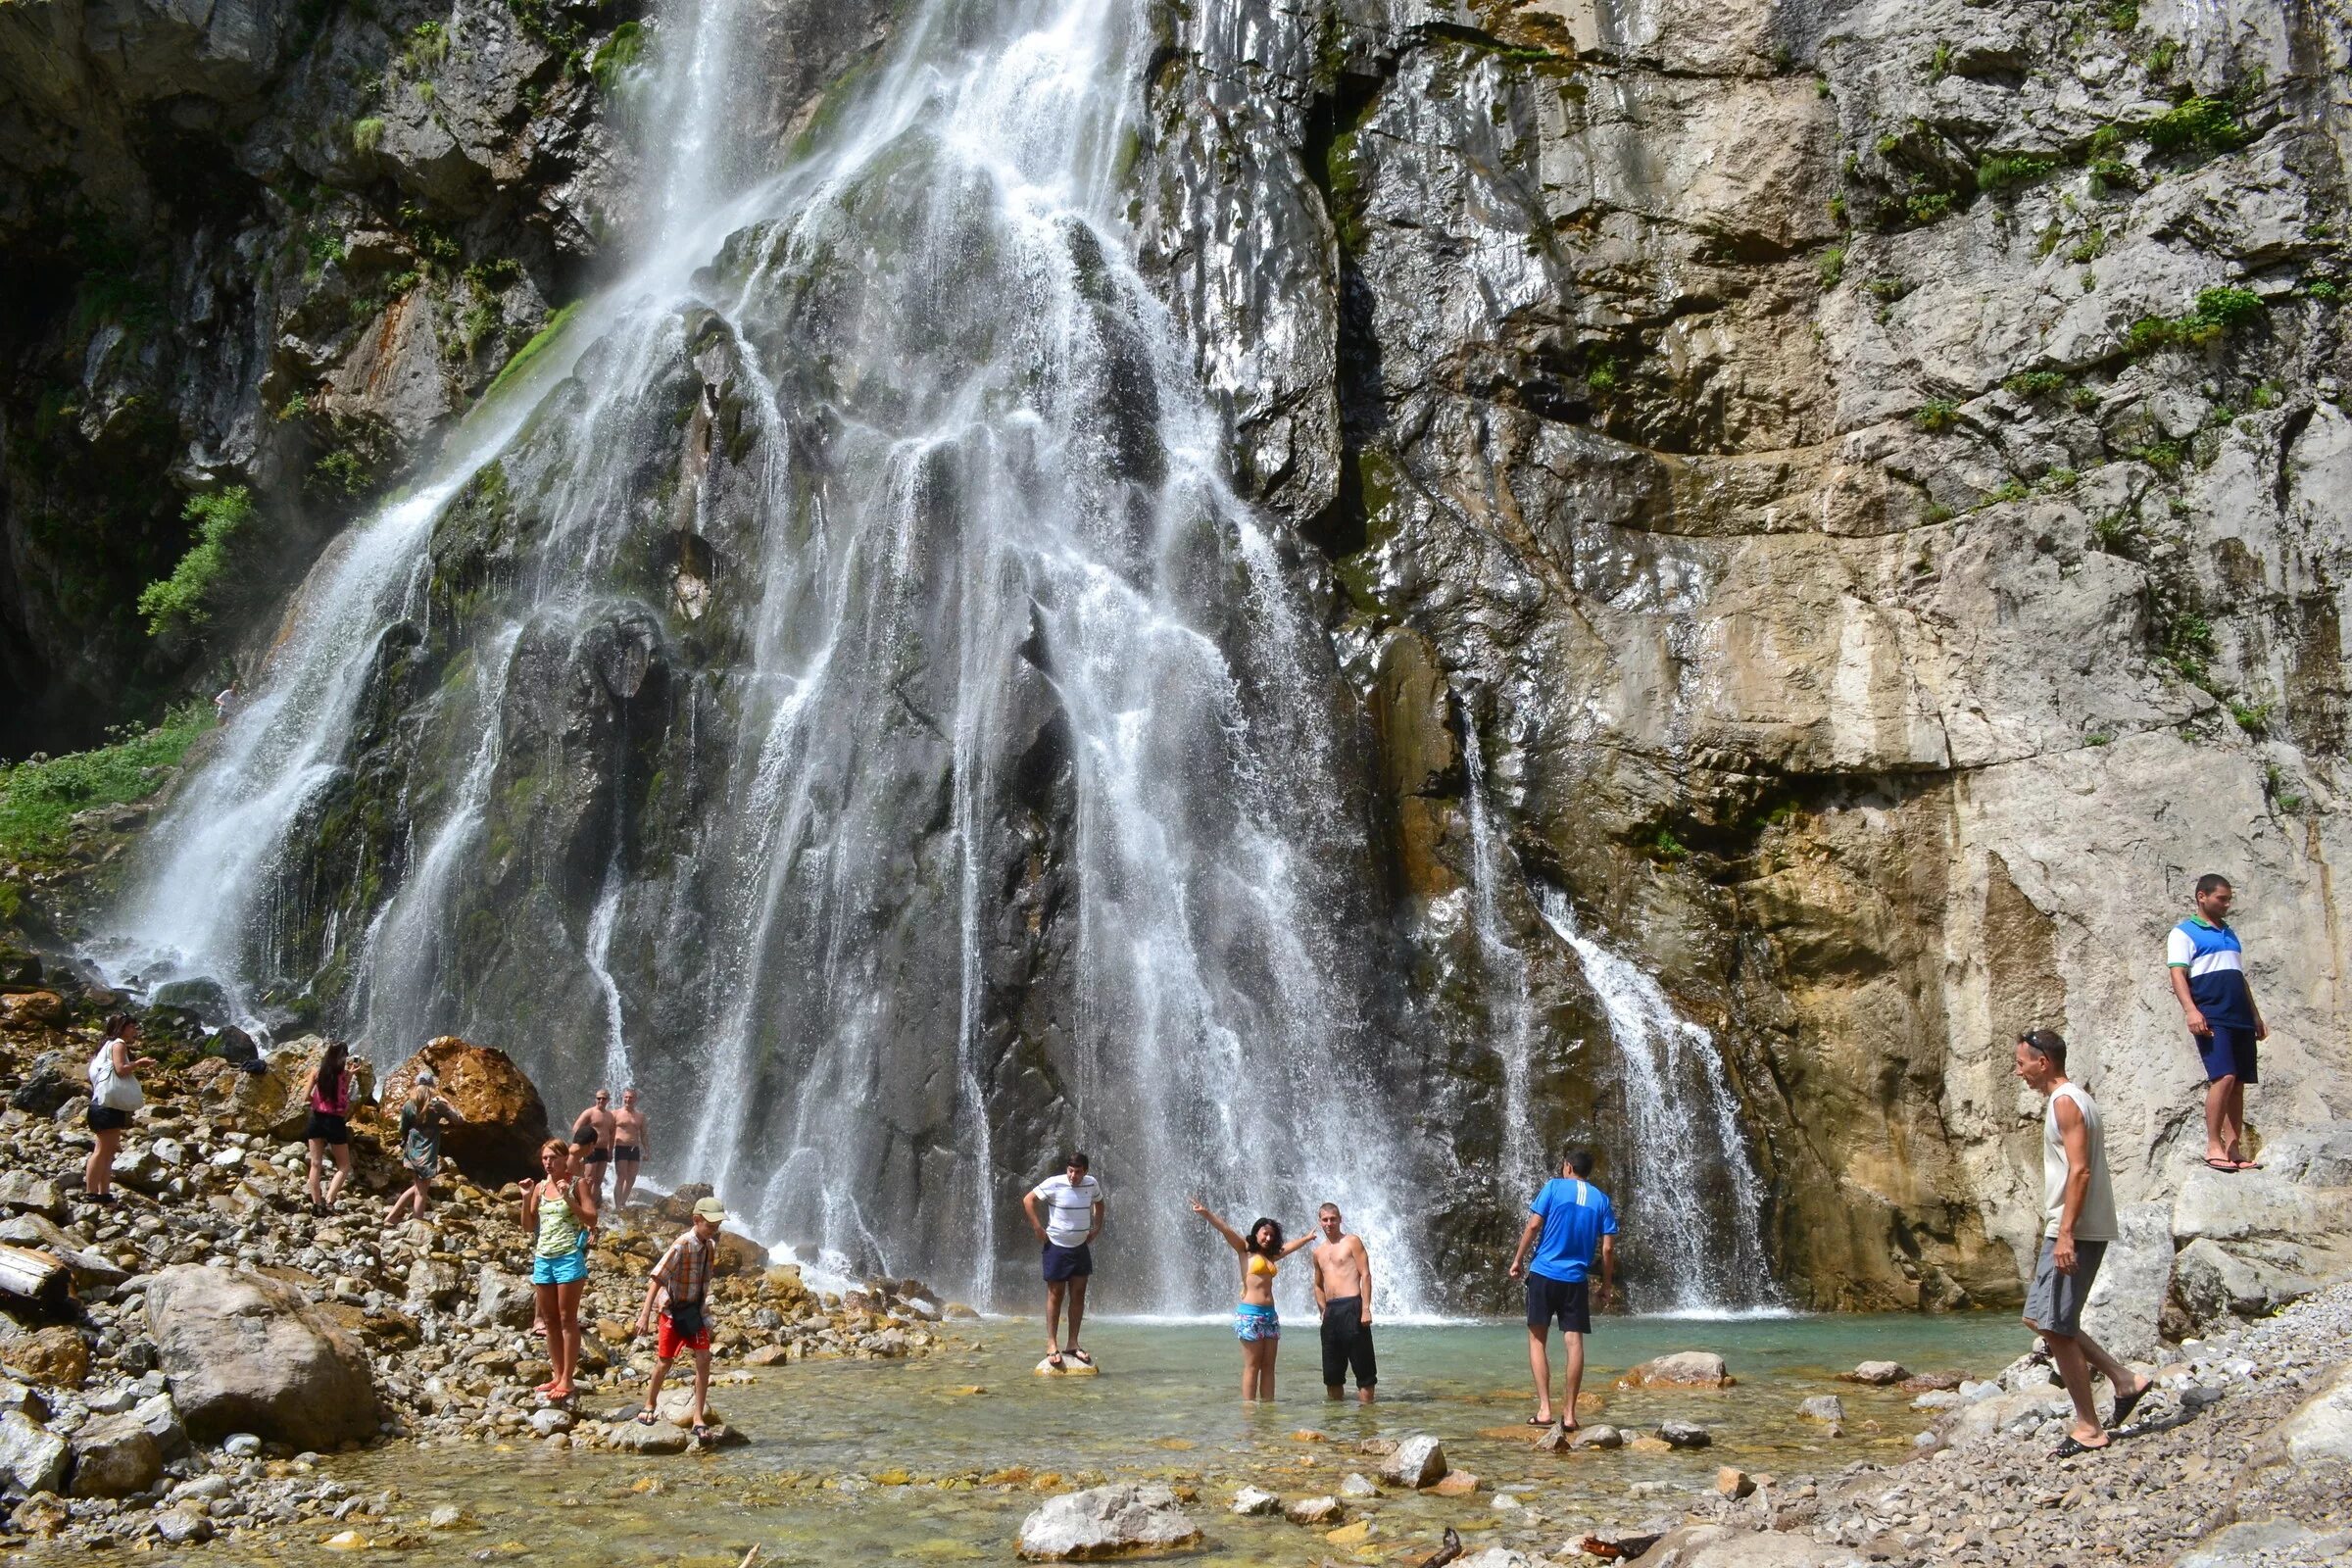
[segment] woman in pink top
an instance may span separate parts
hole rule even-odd
[[[341,1041],[329,1041],[306,1088],[310,1115],[305,1134],[309,1149],[308,1193],[314,1214],[322,1217],[330,1213],[351,1174],[348,1122],[353,1085],[348,1062],[348,1047]],[[324,1153],[331,1147],[337,1171],[321,1195],[320,1178]]]

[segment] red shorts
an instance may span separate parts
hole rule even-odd
[[[709,1351],[710,1345],[710,1319],[706,1316],[698,1332],[691,1337],[678,1335],[670,1316],[664,1311],[661,1316],[657,1347],[657,1358],[664,1361],[673,1360],[682,1350]]]

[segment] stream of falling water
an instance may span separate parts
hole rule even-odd
[[[931,1274],[991,1300],[1009,1208],[1067,1137],[1095,1146],[1123,1260],[1108,1304],[1192,1311],[1230,1298],[1231,1258],[1181,1206],[1187,1194],[1300,1225],[1328,1198],[1382,1256],[1380,1312],[1418,1310],[1409,1147],[1376,1082],[1344,877],[1362,827],[1337,818],[1329,649],[1268,527],[1225,487],[1225,435],[1132,254],[1123,150],[1144,134],[1142,82],[1154,38],[1141,0],[930,0],[788,163],[745,139],[770,11],[751,0],[683,0],[658,18],[644,90],[668,133],[628,273],[592,300],[522,383],[471,415],[413,491],[349,528],[309,576],[251,696],[161,819],[110,942],[118,969],[220,976],[245,1007],[306,987],[381,1060],[447,1031],[506,1045],[546,1087],[559,1119],[595,1084],[655,1083],[655,1183],[708,1180],[760,1232],[844,1266]],[[383,857],[384,891],[315,919],[322,873],[388,769],[421,854]],[[1076,935],[1011,992],[997,963],[1055,885]],[[693,541],[718,619],[652,603],[641,562]],[[489,589],[452,588],[472,527],[504,549]],[[1049,1085],[1052,1115],[1006,1142],[1006,1098],[1026,1082]],[[377,710],[406,678],[442,684],[396,725]],[[673,464],[683,430],[709,430],[706,468]],[[1511,1124],[1525,1136],[1524,1051]]]

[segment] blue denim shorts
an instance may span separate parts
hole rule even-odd
[[[553,1257],[533,1255],[532,1282],[534,1286],[556,1286],[584,1280],[588,1272],[586,1248]]]

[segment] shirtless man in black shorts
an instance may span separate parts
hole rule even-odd
[[[648,1144],[647,1124],[643,1113],[638,1107],[638,1092],[630,1087],[622,1092],[620,1107],[613,1114],[612,1137],[612,1158],[615,1208],[625,1208],[629,1201]]]
[[[595,1092],[593,1104],[581,1112],[574,1122],[571,1142],[576,1148],[583,1143],[583,1133],[594,1132],[594,1146],[584,1156],[588,1176],[594,1183],[600,1206],[604,1196],[604,1187],[615,1140],[615,1116],[611,1107],[610,1090],[600,1089]]]
[[[1372,1278],[1367,1251],[1359,1236],[1344,1233],[1340,1209],[1328,1201],[1319,1208],[1318,1219],[1322,1238],[1311,1254],[1313,1297],[1320,1310],[1325,1387],[1329,1400],[1343,1399],[1348,1371],[1354,1370],[1359,1403],[1374,1402],[1377,1367],[1372,1332]]]

